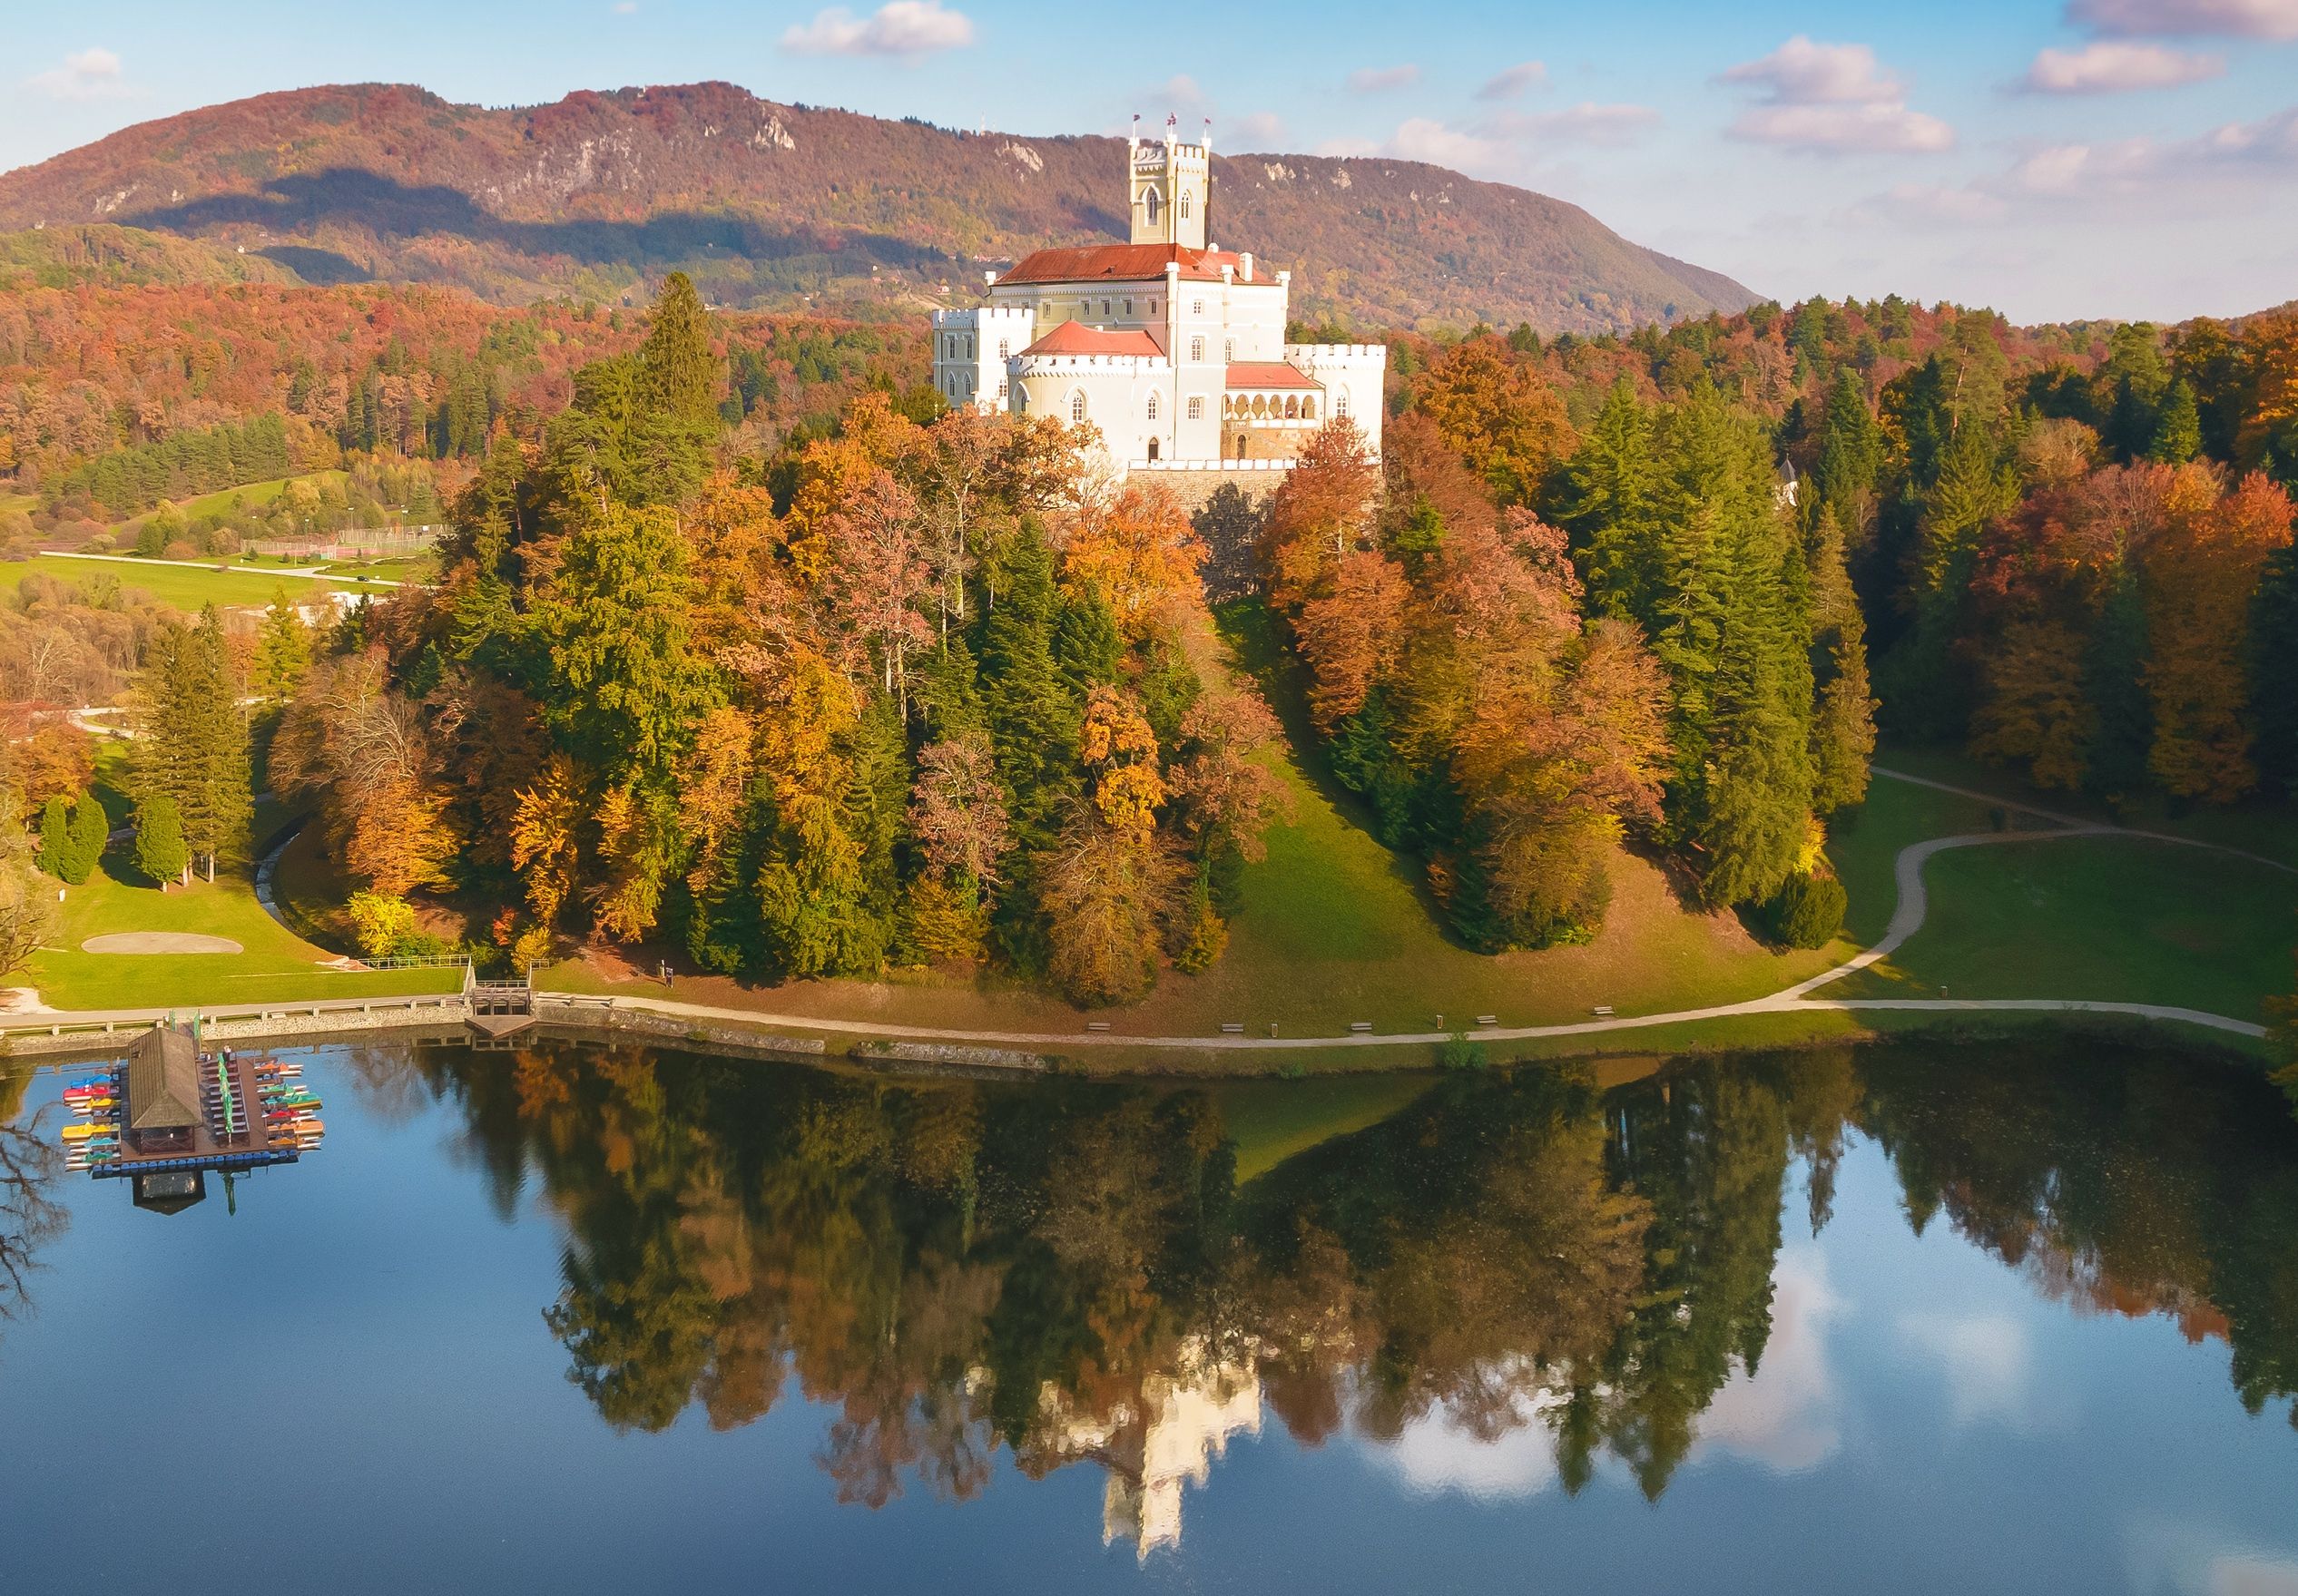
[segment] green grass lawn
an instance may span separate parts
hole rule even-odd
[[[1225,1083],[1211,1089],[1235,1149],[1237,1182],[1242,1185],[1293,1156],[1334,1137],[1350,1133],[1383,1121],[1415,1101],[1433,1083],[1429,1075],[1369,1074],[1337,1078],[1312,1083],[1263,1079]]]
[[[2086,837],[1949,850],[1929,862],[1930,913],[1921,930],[1884,964],[1822,989],[1820,996],[1941,996],[1977,998],[2039,997],[2158,1003],[2263,1022],[2266,999],[2289,989],[2298,934],[2298,880],[2226,855],[2136,838]]]
[[[1876,777],[1862,805],[1829,818],[1826,856],[1848,892],[1845,935],[1864,947],[1882,936],[1896,906],[1895,858],[1910,844],[1931,837],[1994,830],[1989,806],[1912,784]]]
[[[291,481],[308,480],[316,485],[339,485],[348,479],[348,473],[340,469],[329,469],[302,476],[263,480],[199,495],[180,502],[178,507],[187,522],[207,514],[229,515],[236,500],[241,509],[260,509],[276,501]],[[141,514],[113,526],[114,536],[132,545],[138,528],[148,516]]]
[[[2298,868],[2298,810],[2289,804],[2255,797],[2225,808],[2182,805],[2155,794],[2120,813],[2084,794],[2040,790],[2027,784],[2014,772],[1983,764],[1953,749],[1887,746],[1875,754],[1876,764],[2077,818],[2107,821],[2248,850]]]
[[[319,967],[332,955],[291,935],[265,914],[247,876],[237,874],[163,892],[142,883],[118,849],[86,884],[67,890],[56,929],[15,983],[34,985],[47,1006],[59,1009],[141,1008],[412,994],[453,990],[460,984],[460,971],[336,972]],[[95,935],[133,931],[180,931],[227,937],[242,945],[241,954],[131,955],[85,953],[80,944]]]
[[[307,600],[317,595],[309,579],[239,571],[217,571],[213,566],[160,561],[121,562],[40,553],[26,561],[0,562],[0,583],[17,584],[27,575],[36,573],[83,587],[109,579],[126,588],[141,588],[159,602],[190,612],[211,602],[222,608],[269,606],[277,592],[284,588],[293,599]]]
[[[335,563],[319,567],[339,586],[352,590],[363,583],[427,583],[437,579],[438,563],[434,556],[425,553],[395,558]]]

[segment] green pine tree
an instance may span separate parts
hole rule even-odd
[[[280,702],[293,696],[311,657],[310,632],[282,585],[276,589],[257,635],[254,661],[257,690],[263,698]]]
[[[179,816],[172,799],[162,794],[154,794],[140,803],[136,814],[135,864],[146,876],[163,885],[182,876],[189,867],[190,858]]]
[[[93,793],[84,793],[76,800],[72,811],[64,871],[61,872],[63,880],[71,885],[83,884],[95,872],[109,839],[110,819]]]
[[[689,277],[680,270],[670,273],[656,301],[651,331],[639,354],[649,402],[662,412],[683,422],[716,426],[720,365],[712,351],[708,315]]]
[[[1592,609],[1608,618],[1647,620],[1653,604],[1651,557],[1655,533],[1655,483],[1652,421],[1624,378],[1614,387],[1578,450],[1566,466],[1556,512],[1559,523],[1572,533]]]
[[[1822,814],[1861,802],[1867,789],[1875,731],[1864,642],[1864,622],[1845,568],[1841,531],[1832,504],[1820,510],[1811,556],[1811,664],[1815,693],[1811,738],[1814,809]]]
[[[2158,416],[2147,455],[2155,461],[2175,465],[2190,461],[2202,451],[2201,416],[2193,388],[2182,377],[2172,383]]]
[[[44,808],[36,862],[41,870],[61,878],[65,876],[70,850],[68,804],[61,795],[48,798]]]

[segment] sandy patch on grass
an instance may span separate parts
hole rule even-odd
[[[239,954],[244,951],[241,943],[228,938],[197,934],[168,932],[143,932],[103,935],[87,939],[82,945],[82,950],[88,953],[140,955],[153,954]]]

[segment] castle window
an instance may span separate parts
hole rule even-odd
[[[1007,382],[1002,381],[997,385],[997,397],[998,404],[1002,406],[1007,402],[1009,392],[1009,386]]]
[[[1101,310],[1104,318],[1107,318],[1111,313],[1111,307],[1112,303],[1108,299],[1101,301]]]
[[[1157,314],[1158,301],[1153,297],[1148,302],[1148,314],[1153,317]]]
[[[1000,361],[1009,358],[1009,339],[1000,339],[997,349],[997,356]]]
[[[1233,340],[1224,340],[1223,350],[1223,359],[1225,364],[1233,364],[1235,360]]]
[[[1014,397],[1014,409],[1016,414],[1026,414],[1028,408],[1026,389],[1016,391]]]
[[[1195,316],[1202,316],[1204,311],[1203,300],[1193,300],[1191,307],[1191,315]]]
[[[966,357],[971,360],[975,356],[976,348],[974,337],[968,334],[966,338]]]
[[[1313,420],[1315,416],[1315,401],[1312,397],[1302,399],[1301,414],[1303,420]]]
[[[1186,414],[1189,420],[1200,420],[1203,416],[1203,400],[1201,397],[1192,397],[1187,401]]]
[[[1087,411],[1086,400],[1083,391],[1073,393],[1070,403],[1070,416],[1073,423],[1082,423],[1086,420]]]
[[[1290,397],[1285,401],[1284,415],[1287,419],[1298,419],[1300,416],[1298,397]]]
[[[1129,299],[1123,300],[1123,310],[1124,315],[1129,318],[1133,315],[1133,301]]]
[[[1148,397],[1146,406],[1146,418],[1153,423],[1159,419],[1160,410],[1158,396],[1153,391]]]
[[[1345,391],[1336,395],[1334,401],[1333,413],[1336,417],[1346,418],[1349,414],[1348,396]]]
[[[1184,191],[1180,196],[1178,201],[1178,216],[1184,220],[1190,217],[1190,195]]]
[[[1192,338],[1190,345],[1190,360],[1202,362],[1204,357],[1204,338],[1201,336]]]
[[[1253,417],[1257,419],[1265,417],[1267,414],[1267,403],[1264,396],[1256,396],[1252,399],[1251,411]]]
[[[1143,202],[1148,222],[1154,226],[1158,222],[1161,207],[1161,201],[1159,193],[1154,187],[1144,191]]]
[[[1147,443],[1147,457],[1150,462],[1156,462],[1160,457],[1160,444],[1157,438],[1150,438]]]

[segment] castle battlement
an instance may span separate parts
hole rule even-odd
[[[1287,344],[1283,347],[1285,361],[1304,368],[1319,365],[1341,366],[1386,366],[1388,348],[1384,345],[1334,344]]]
[[[1032,323],[1034,312],[1027,307],[985,306],[936,310],[932,314],[932,324],[936,330],[972,330],[992,327],[1027,328]]]
[[[1007,361],[1007,370],[1016,377],[1047,375],[1058,372],[1096,372],[1164,373],[1173,370],[1171,360],[1163,357],[1117,355],[1036,355],[1016,354]]]

